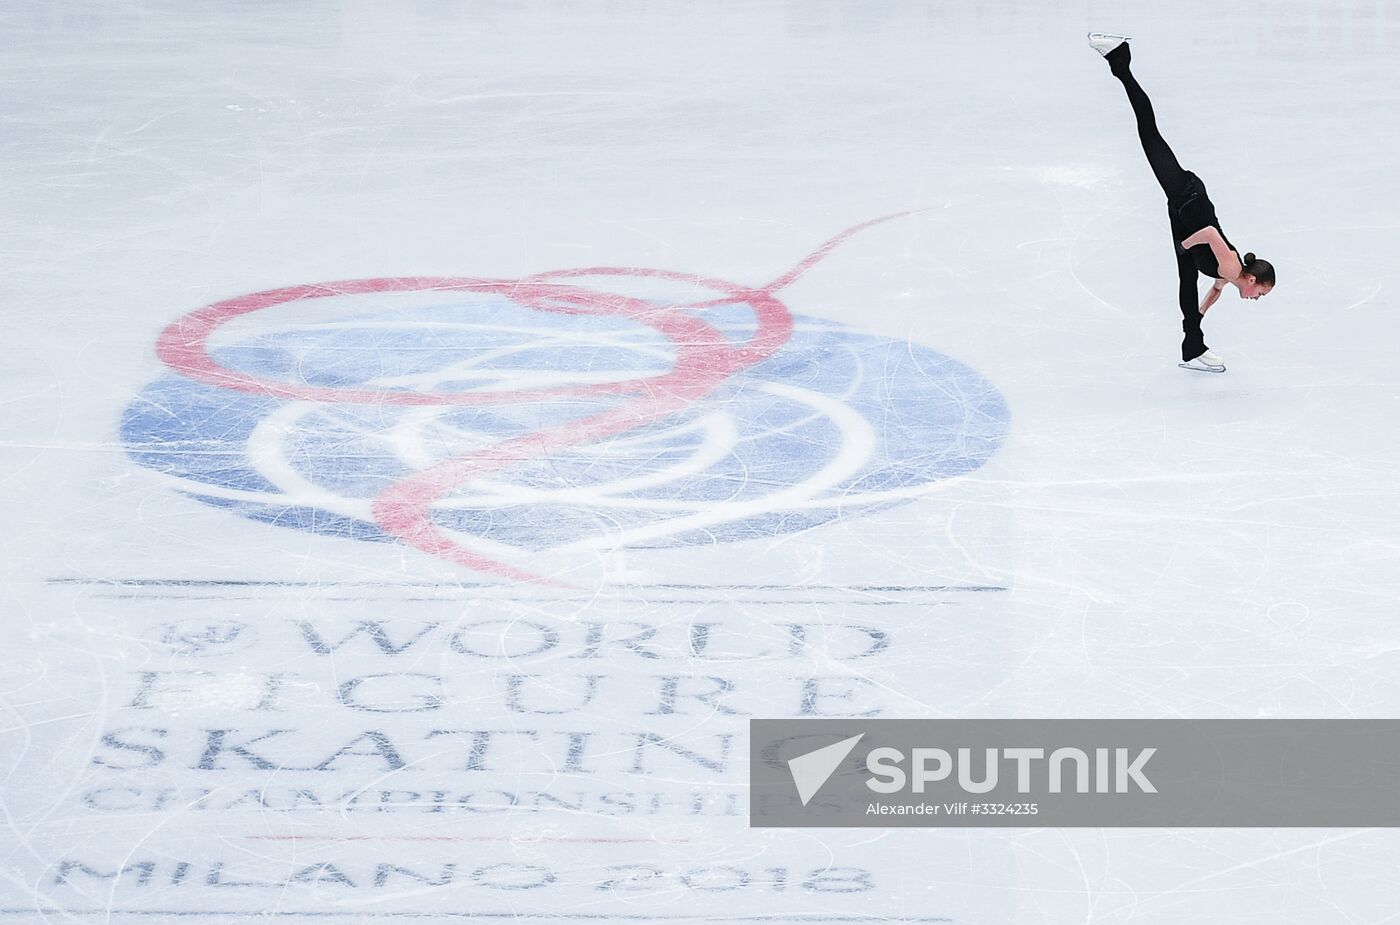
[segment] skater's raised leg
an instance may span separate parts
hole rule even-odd
[[[1138,134],[1148,162],[1165,194],[1170,198],[1181,192],[1187,181],[1186,173],[1158,130],[1153,109],[1149,98],[1130,70],[1131,53],[1129,43],[1125,40],[1104,55],[1112,72],[1123,84],[1136,118]]]

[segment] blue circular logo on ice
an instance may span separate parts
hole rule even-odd
[[[675,347],[653,329],[626,318],[542,313],[498,295],[440,292],[407,306],[349,300],[304,317],[272,316],[224,331],[209,352],[221,366],[267,380],[322,387],[434,392],[526,390],[578,385],[578,393],[539,400],[480,405],[334,404],[282,399],[205,385],[172,373],[150,384],[123,413],[122,440],[133,458],[197,500],[269,524],[367,541],[389,540],[371,511],[376,495],[430,466],[618,407],[618,393],[581,387],[665,374],[674,364]],[[931,349],[851,330],[829,321],[798,316],[790,340],[770,358],[739,372],[683,410],[624,433],[532,458],[460,485],[431,504],[432,522],[478,543],[533,551],[580,545],[634,548],[722,543],[786,534],[925,495],[933,484],[976,469],[993,455],[1008,431],[1009,410],[997,390],[979,373]],[[706,309],[703,318],[737,342],[753,332],[752,314],[739,306]]]

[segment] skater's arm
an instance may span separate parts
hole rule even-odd
[[[1205,315],[1209,309],[1218,299],[1227,281],[1223,280],[1216,280],[1214,284],[1209,288],[1200,306],[1199,311],[1200,315]]]
[[[1218,271],[1221,278],[1228,280],[1236,279],[1242,271],[1242,267],[1237,256],[1226,243],[1220,232],[1213,226],[1206,226],[1181,242],[1181,246],[1187,250],[1199,244],[1207,244],[1211,249],[1216,259]]]

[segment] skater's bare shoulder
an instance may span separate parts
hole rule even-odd
[[[1233,280],[1239,277],[1243,268],[1238,256],[1225,241],[1221,233],[1213,226],[1206,226],[1182,241],[1181,246],[1186,249],[1202,244],[1208,245],[1215,256],[1220,279]]]

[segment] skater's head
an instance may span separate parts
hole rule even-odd
[[[1241,298],[1256,299],[1268,294],[1273,288],[1276,282],[1275,268],[1269,262],[1258,258],[1252,253],[1246,253],[1243,258],[1241,275],[1238,284]]]

